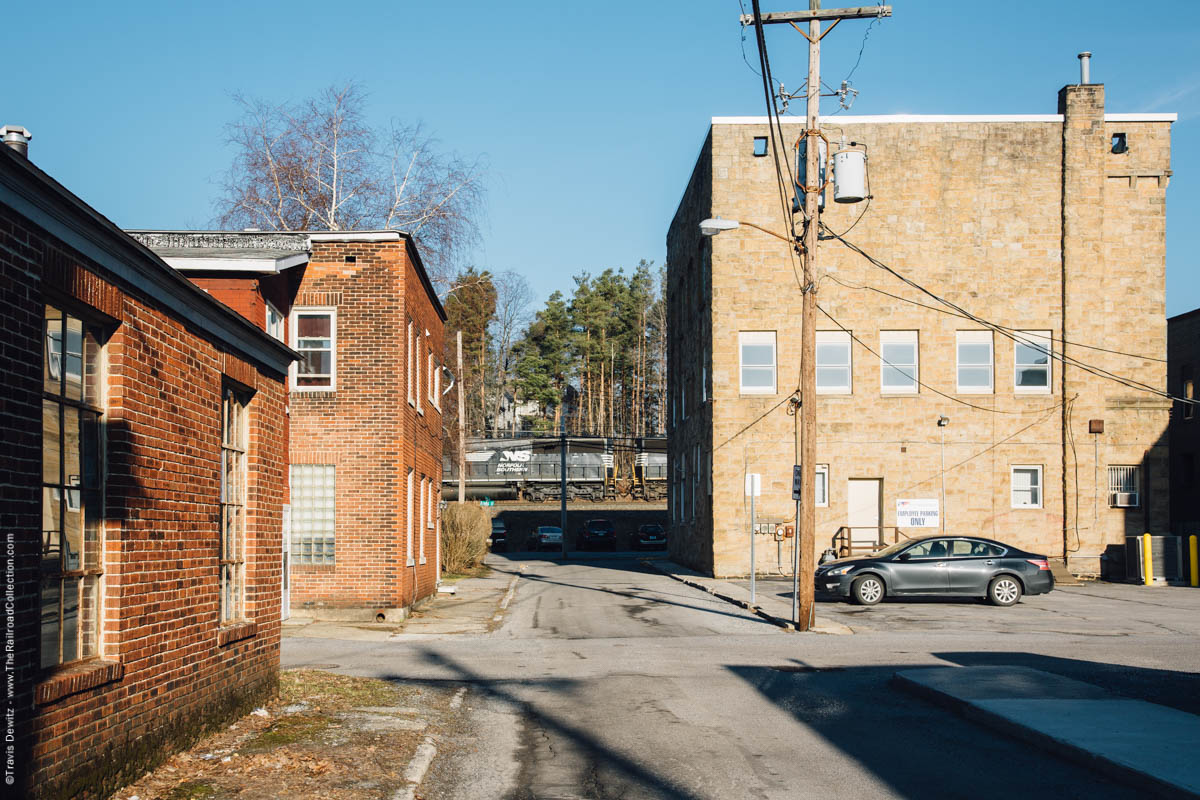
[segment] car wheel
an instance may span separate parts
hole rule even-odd
[[[991,581],[988,588],[988,599],[993,605],[1005,607],[1014,605],[1020,600],[1022,593],[1021,583],[1015,578],[1008,575],[1001,575]]]
[[[861,605],[874,605],[881,601],[885,594],[885,588],[882,580],[873,574],[857,578],[852,584],[851,595],[855,603]]]

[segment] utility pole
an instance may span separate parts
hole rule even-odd
[[[462,331],[458,330],[456,338],[457,348],[458,389],[456,393],[458,406],[458,503],[463,504],[465,500],[465,403],[464,397],[465,379],[463,368],[463,352]]]
[[[806,222],[801,240],[803,268],[800,393],[798,415],[799,465],[802,469],[801,492],[796,521],[797,550],[794,581],[800,601],[792,603],[797,615],[793,622],[797,630],[806,631],[813,625],[814,604],[816,420],[815,363],[816,266],[819,235],[819,198],[824,188],[820,178],[820,60],[821,20],[832,20],[826,34],[843,19],[891,16],[891,6],[880,6],[821,10],[820,0],[809,0],[809,11],[748,15],[741,18],[743,24],[790,24],[809,41],[809,59],[807,80],[805,197],[804,210]],[[799,27],[798,22],[808,22],[806,35]]]

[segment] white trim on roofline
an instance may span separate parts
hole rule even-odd
[[[1020,114],[1014,115],[997,114],[993,115],[940,115],[897,114],[893,115],[827,116],[821,118],[822,123],[867,124],[898,123],[1000,123],[1043,122],[1062,123],[1064,118],[1061,114],[1024,115]],[[1175,122],[1179,116],[1175,113],[1111,113],[1105,115],[1106,122]],[[718,116],[711,119],[711,125],[766,125],[769,118],[762,116]],[[781,123],[801,125],[805,123],[804,117],[780,117]]]
[[[399,231],[347,231],[345,232],[333,232],[309,233],[310,242],[365,242],[398,241],[403,237]]]
[[[277,273],[289,268],[307,263],[309,259],[308,253],[298,253],[276,259],[270,258],[196,258],[185,256],[162,257],[162,260],[172,267],[183,272],[196,271],[213,271]]]

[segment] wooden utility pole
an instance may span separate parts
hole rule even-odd
[[[797,505],[796,526],[796,549],[794,557],[794,584],[798,600],[793,602],[794,624],[797,630],[806,631],[812,627],[814,612],[816,428],[815,354],[816,270],[819,235],[820,198],[824,188],[821,178],[819,114],[820,90],[820,42],[824,35],[820,29],[822,20],[832,20],[826,34],[843,19],[891,16],[891,6],[864,7],[821,10],[819,0],[809,0],[809,11],[742,16],[742,24],[790,24],[809,41],[809,59],[807,80],[805,196],[804,208],[805,227],[801,238],[803,267],[800,394],[796,428],[798,461],[801,468],[801,496]],[[808,22],[808,33],[800,29],[798,22]]]
[[[462,331],[458,330],[456,338],[457,348],[458,390],[456,393],[458,404],[458,503],[465,503],[465,405],[464,392],[465,386],[463,368],[463,352]]]

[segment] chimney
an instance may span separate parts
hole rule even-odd
[[[1092,53],[1087,51],[1083,51],[1077,56],[1080,61],[1080,70],[1081,72],[1080,85],[1087,85],[1091,83],[1090,78],[1090,60]]]
[[[3,144],[10,148],[23,157],[28,158],[28,144],[33,135],[25,128],[21,126],[10,125],[0,126],[0,137],[2,137]]]

